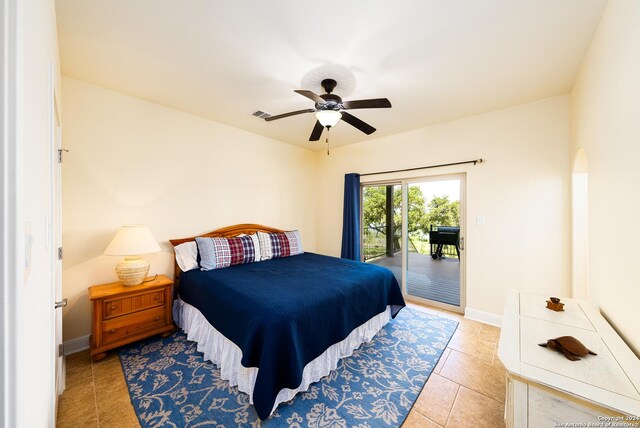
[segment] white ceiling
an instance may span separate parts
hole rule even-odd
[[[392,109],[356,110],[351,112],[379,130],[369,137],[342,121],[331,130],[331,143],[334,147],[419,128],[432,124],[568,92],[600,18],[606,0],[349,0],[284,0],[275,1],[237,0],[56,0],[62,74],[305,148],[322,150],[324,144],[307,142],[315,120],[312,113],[268,122],[250,116],[258,109],[274,114],[313,107],[313,102],[292,91],[307,88],[321,94],[320,79],[333,76],[339,83],[334,92],[346,100],[387,97],[393,105]]]

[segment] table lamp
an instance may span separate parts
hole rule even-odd
[[[115,266],[115,271],[120,281],[127,286],[132,286],[141,284],[147,275],[151,264],[140,256],[149,253],[159,252],[161,249],[147,226],[141,225],[124,225],[118,231],[106,249],[104,254],[110,256],[123,256],[126,258]]]

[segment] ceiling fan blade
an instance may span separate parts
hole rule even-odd
[[[326,101],[312,91],[308,90],[295,90],[293,91],[304,96],[310,99],[316,103],[322,104]]]
[[[322,134],[324,128],[320,122],[318,121],[317,120],[310,136],[309,141],[318,141],[320,138]]]
[[[271,121],[291,116],[306,113],[310,113],[315,112],[315,109],[306,109],[294,111],[278,115],[270,116],[266,118],[265,117],[265,121]]]
[[[342,115],[342,120],[343,120],[361,131],[368,135],[369,135],[376,131],[376,128],[375,128],[356,117],[352,115],[345,111],[341,111]]]
[[[353,109],[376,108],[388,108],[392,107],[390,101],[386,98],[379,98],[375,99],[357,100],[343,102],[344,109]]]

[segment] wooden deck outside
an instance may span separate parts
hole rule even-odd
[[[414,252],[409,252],[409,260],[407,272],[407,291],[409,295],[456,306],[460,306],[460,265],[457,258],[445,258],[437,260],[432,259],[429,254],[421,254]],[[402,273],[401,266],[402,258],[401,253],[397,253],[393,256],[384,256],[367,262],[390,268],[400,284],[402,280]]]

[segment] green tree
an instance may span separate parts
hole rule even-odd
[[[386,186],[364,187],[363,220],[365,229],[367,228],[377,231],[382,234],[386,234]],[[428,223],[425,222],[426,206],[424,196],[419,186],[410,186],[408,192],[408,231],[410,235],[416,232],[423,233]],[[394,186],[393,199],[393,222],[394,244],[394,251],[400,250],[400,239],[402,223],[401,207],[402,201],[401,186]]]
[[[427,229],[430,225],[437,226],[459,226],[459,213],[460,201],[450,201],[447,195],[436,196],[428,203],[428,210],[425,217],[425,221],[427,225]]]

